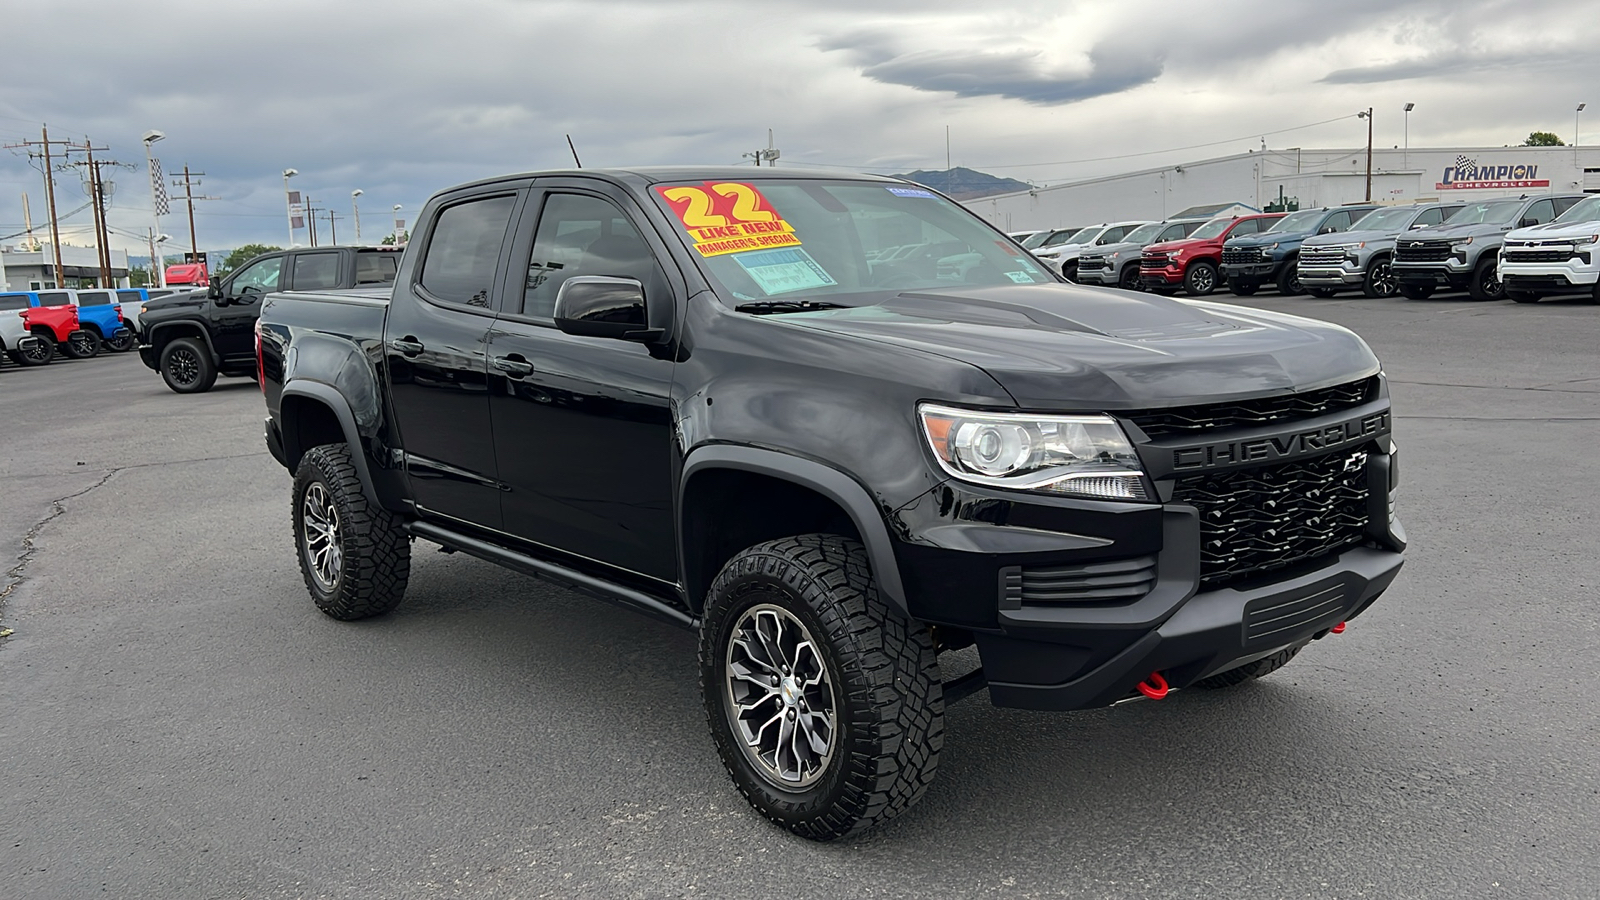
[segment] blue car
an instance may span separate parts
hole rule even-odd
[[[103,348],[110,352],[126,352],[136,345],[136,337],[123,316],[119,291],[112,289],[82,289],[58,292],[70,294],[72,304],[79,307],[80,327],[96,334]]]

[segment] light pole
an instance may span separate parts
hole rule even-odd
[[[1575,116],[1575,124],[1573,138],[1574,156],[1575,164],[1578,160],[1577,148],[1579,144],[1579,116],[1586,106],[1586,103],[1581,103],[1576,107]]]
[[[163,213],[164,199],[164,188],[163,177],[153,156],[152,144],[165,138],[164,132],[152,129],[144,134],[142,139],[146,150],[148,171],[151,181],[152,207],[155,226],[151,234],[159,233],[161,229],[160,217]],[[155,258],[152,244],[152,258],[151,263],[155,276],[152,280],[155,286],[164,287],[164,269]]]
[[[293,202],[289,187],[289,179],[299,174],[297,170],[292,168],[286,168],[283,172],[283,176],[286,200],[286,214],[289,231],[288,246],[294,246]]]
[[[351,192],[353,214],[355,230],[355,240],[359,245],[360,239],[360,225],[358,201],[357,198],[363,194],[363,190],[356,189]]]
[[[399,216],[402,206],[401,204],[395,204],[392,208],[394,221],[393,242],[397,247],[401,242],[401,231],[403,223]]]
[[[1415,108],[1415,103],[1407,102],[1404,108],[1404,132],[1405,148],[1403,158],[1403,164],[1405,168],[1409,169],[1409,113]]]
[[[1372,196],[1372,107],[1367,110],[1358,114],[1358,118],[1365,118],[1368,122],[1368,137],[1366,153],[1366,191],[1365,200],[1370,203]]]

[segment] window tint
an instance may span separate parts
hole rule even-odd
[[[325,290],[337,288],[339,284],[338,273],[339,254],[335,251],[325,253],[299,253],[294,257],[292,286],[295,291]]]
[[[234,278],[229,287],[229,294],[233,296],[241,296],[247,293],[263,293],[277,290],[280,282],[283,260],[282,256],[260,260],[240,271]]]
[[[356,260],[355,285],[388,284],[395,282],[397,271],[398,253],[381,251],[379,252],[358,253]]]
[[[25,309],[30,306],[29,299],[26,294],[5,294],[0,296],[0,310],[11,311]]]
[[[1431,226],[1439,224],[1443,221],[1444,213],[1444,208],[1434,207],[1423,211],[1414,221],[1411,227],[1426,226]]]
[[[138,302],[144,299],[138,290],[118,290],[117,295],[120,302]]]
[[[1257,233],[1261,230],[1262,224],[1272,220],[1256,219],[1241,221],[1232,231],[1228,233],[1229,237],[1249,235]]]
[[[1095,242],[1096,245],[1105,245],[1120,242],[1129,229],[1124,226],[1119,226],[1107,229]]]
[[[1565,212],[1572,206],[1578,202],[1580,198],[1566,197],[1555,198],[1554,203],[1555,212],[1559,215]]]
[[[1532,219],[1532,224],[1544,224],[1553,220],[1555,214],[1552,200],[1546,199],[1535,202],[1522,217],[1524,221]]]
[[[664,285],[655,257],[622,210],[607,201],[589,195],[549,194],[542,210],[526,274],[522,310],[524,315],[539,318],[552,318],[559,286],[574,275],[594,275],[635,278],[644,285],[647,297],[660,293]]]
[[[433,297],[446,302],[488,308],[496,269],[516,197],[507,195],[464,202],[444,209],[438,216],[423,262],[420,285]]]
[[[1352,213],[1348,211],[1341,211],[1333,214],[1320,230],[1325,230],[1333,232],[1341,232],[1349,230],[1352,223]]]
[[[42,292],[38,295],[41,306],[69,305],[71,301],[70,295],[64,291],[55,291],[51,292]]]
[[[112,302],[111,292],[102,290],[93,290],[91,291],[79,291],[78,296],[78,305],[82,307],[108,305]]]

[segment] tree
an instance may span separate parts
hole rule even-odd
[[[392,246],[396,244],[396,239],[395,235],[391,234],[386,236],[380,241],[380,245],[385,246]],[[409,231],[404,231],[399,237],[399,244],[408,243],[410,235]]]
[[[140,288],[153,287],[154,283],[150,269],[145,267],[132,267],[129,271],[129,283],[131,287]]]
[[[1530,133],[1523,146],[1565,146],[1564,142],[1554,133],[1550,132],[1536,131]]]
[[[218,270],[210,274],[220,277],[225,277],[241,265],[253,258],[262,254],[280,250],[280,247],[260,244],[249,244],[238,247],[227,256]]]

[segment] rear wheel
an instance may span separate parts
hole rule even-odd
[[[67,342],[61,346],[64,354],[74,359],[89,359],[98,355],[101,345],[100,337],[95,333],[84,329],[71,334]]]
[[[772,541],[744,550],[725,565],[708,592],[699,645],[702,693],[709,725],[721,759],[744,798],[764,816],[801,837],[825,841],[860,832],[904,812],[919,799],[933,779],[943,741],[943,692],[929,630],[901,615],[878,596],[865,551],[858,542],[833,535],[812,534]]]
[[[1400,284],[1397,289],[1401,295],[1409,299],[1417,300],[1426,299],[1434,293],[1435,287],[1431,285]]]
[[[1207,261],[1200,261],[1191,265],[1184,276],[1184,289],[1191,296],[1206,296],[1215,291],[1218,285],[1218,280],[1216,267]]]
[[[1479,262],[1475,269],[1469,288],[1469,294],[1473,300],[1490,301],[1503,299],[1505,295],[1505,288],[1498,275],[1496,260],[1491,257]]]
[[[1383,298],[1392,297],[1397,292],[1398,282],[1393,273],[1390,258],[1381,256],[1370,264],[1365,274],[1362,287],[1364,296],[1371,298]]]
[[[103,345],[108,352],[119,353],[125,352],[133,348],[136,343],[136,339],[131,330],[127,330],[121,337],[114,337],[105,341]]]
[[[296,470],[293,493],[292,519],[300,567],[306,584],[318,608],[331,617],[345,621],[366,618],[391,611],[402,599],[409,579],[410,541],[397,516],[367,501],[347,444],[319,445],[306,453]]]
[[[1209,689],[1217,689],[1231,687],[1270,674],[1289,662],[1306,645],[1302,644],[1287,648],[1273,655],[1197,681],[1194,686]]]
[[[53,340],[36,337],[33,341],[23,341],[18,348],[12,352],[12,359],[22,366],[33,366],[46,365],[52,361],[55,351],[55,345]]]
[[[199,393],[207,391],[213,386],[217,377],[217,371],[208,351],[196,338],[182,337],[173,340],[164,347],[161,353],[159,369],[164,381],[171,390],[178,393]]]

